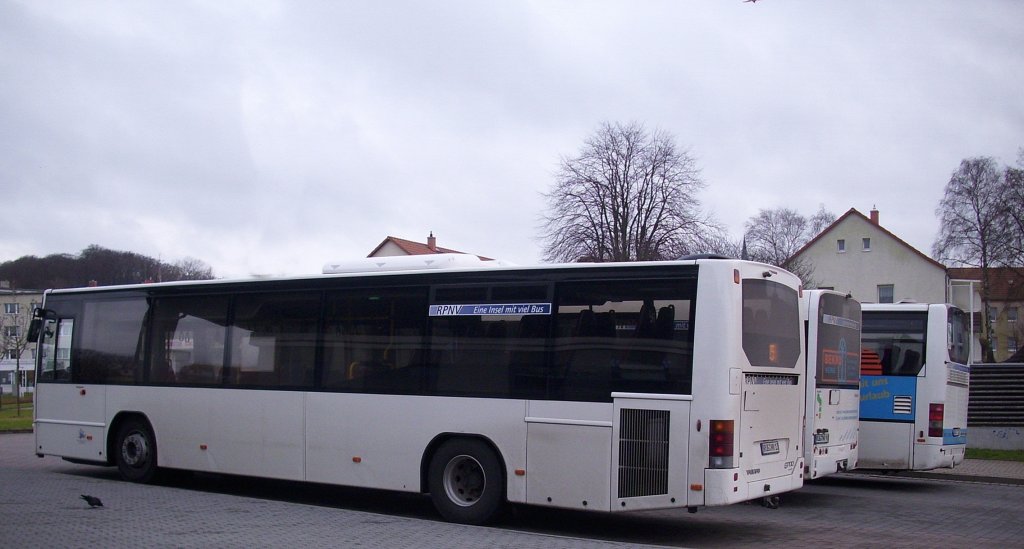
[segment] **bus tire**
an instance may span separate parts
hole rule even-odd
[[[157,447],[155,437],[147,422],[138,418],[132,418],[125,421],[118,430],[115,449],[115,461],[121,476],[126,480],[139,483],[150,483],[155,479],[157,471]]]
[[[428,470],[428,486],[433,504],[444,519],[453,522],[476,525],[485,523],[492,519],[505,503],[505,481],[498,457],[489,445],[478,439],[452,439],[442,444],[433,455]]]

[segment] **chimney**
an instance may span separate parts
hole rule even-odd
[[[437,252],[436,239],[431,231],[429,234],[427,241],[427,247],[433,252]]]
[[[870,212],[870,219],[871,223],[875,225],[879,225],[879,212],[875,206],[874,205],[872,209]]]

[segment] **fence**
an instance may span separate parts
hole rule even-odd
[[[1024,449],[1024,363],[999,363],[997,364],[975,364],[971,366],[969,402],[968,411],[968,446],[978,448],[1007,449],[1017,450]]]

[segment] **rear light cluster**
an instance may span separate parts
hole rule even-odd
[[[722,469],[723,468],[731,468],[735,466],[734,451],[734,420],[711,420],[711,425],[709,450],[710,468]]]
[[[933,403],[929,405],[928,434],[929,437],[943,437],[944,404]]]

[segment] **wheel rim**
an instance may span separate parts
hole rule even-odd
[[[133,432],[124,438],[121,447],[121,454],[123,462],[130,467],[138,468],[146,465],[149,459],[150,452],[147,438],[139,432]]]
[[[449,461],[445,468],[443,476],[443,485],[449,499],[458,506],[466,507],[474,505],[484,493],[486,486],[486,476],[480,462],[471,456],[461,455],[455,457]]]

